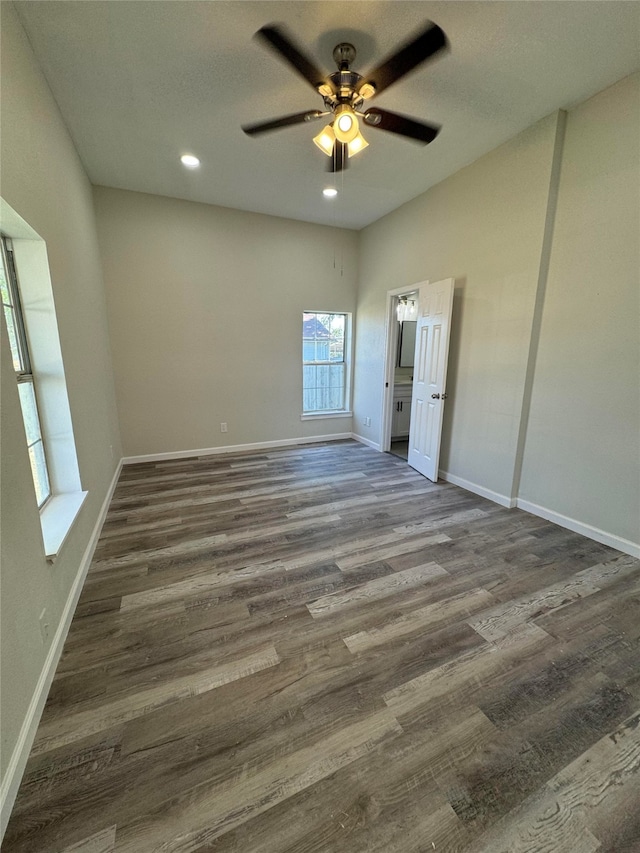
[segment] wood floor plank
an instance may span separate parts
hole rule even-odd
[[[328,776],[377,748],[387,738],[403,733],[396,719],[388,712],[382,711],[372,717],[348,727],[323,741],[321,751],[314,744],[281,761],[275,761],[265,770],[247,779],[241,771],[235,784],[223,784],[218,788],[191,794],[186,805],[167,815],[167,809],[160,815],[117,831],[117,853],[138,853],[141,845],[151,849],[162,849],[168,853],[188,853],[210,843],[221,835],[301,790]]]
[[[402,539],[403,533],[380,537],[378,542],[373,538],[354,554],[339,557],[336,561],[341,571],[347,571],[358,567],[368,562],[385,560],[391,557],[396,557],[402,554],[411,553],[429,546],[450,541],[450,537],[445,534],[435,534],[406,539]],[[395,544],[388,545],[389,541]]]
[[[404,525],[394,528],[395,532],[407,535],[413,535],[441,529],[446,526],[461,524],[487,517],[488,513],[484,510],[474,508],[440,516],[426,521],[422,521]]]
[[[296,853],[553,853],[640,853],[639,763],[640,643],[640,561],[527,513],[498,506],[448,483],[430,483],[398,458],[349,440],[127,465],[123,467],[61,657],[3,843],[3,853]]]
[[[179,555],[195,553],[223,543],[227,538],[226,534],[217,534],[212,536],[208,536],[197,539],[192,539],[183,544],[138,549],[134,552],[113,558],[97,559],[94,565],[93,571],[107,570],[111,571],[115,568],[143,563],[158,556],[169,558]]]
[[[294,797],[289,808],[282,804],[258,816],[217,841],[217,849],[222,853],[241,850],[245,853],[338,853],[345,850],[356,853],[373,850],[392,850],[400,845],[402,850],[418,850],[426,838],[439,844],[438,849],[462,849],[462,839],[469,839],[466,829],[435,784],[432,771],[434,765],[457,761],[479,749],[494,729],[485,716],[475,708],[467,708],[453,715],[446,726],[430,731],[416,731],[409,737],[402,736],[388,740],[375,752],[341,769],[329,779],[321,780],[306,792]],[[324,804],[322,808],[309,807],[312,802]]]
[[[393,573],[371,581],[353,589],[328,595],[317,599],[311,604],[307,605],[308,609],[312,616],[317,617],[323,616],[345,608],[356,606],[360,603],[394,595],[401,591],[422,585],[435,578],[447,574],[445,570],[437,564],[430,562],[401,572]]]
[[[545,702],[532,703],[527,716],[517,713],[509,719],[492,719],[491,698],[500,696],[506,704],[512,691],[502,686],[501,680],[493,678],[472,691],[469,698],[481,707],[499,728],[494,737],[486,743],[482,752],[470,757],[464,764],[441,770],[438,783],[446,792],[455,811],[476,836],[480,834],[532,794],[551,777],[598,741],[603,734],[615,728],[634,706],[634,697],[619,688],[595,668],[584,670],[584,676]],[[509,785],[502,784],[506,775]]]
[[[469,616],[476,610],[483,609],[493,603],[493,596],[482,588],[474,588],[467,592],[463,592],[444,600],[415,609],[383,625],[345,637],[344,642],[352,653],[367,650],[412,633],[432,628],[436,625],[461,616]]]
[[[94,834],[90,837],[76,843],[64,849],[61,853],[113,853],[115,842],[116,826],[114,825]]]
[[[470,847],[470,853],[527,853],[533,850],[543,853],[555,853],[558,849],[569,853],[574,850],[595,851],[601,848],[600,836],[618,831],[611,824],[612,816],[616,814],[616,805],[620,800],[627,801],[629,809],[636,810],[640,801],[640,712],[636,712],[613,732],[602,739],[556,775],[541,789]]]
[[[278,560],[254,564],[232,572],[223,572],[199,575],[193,578],[150,589],[142,592],[122,596],[120,611],[125,612],[135,609],[158,605],[168,602],[179,601],[186,596],[194,596],[200,594],[207,594],[216,589],[259,575],[266,575],[272,572],[284,572],[284,565]]]
[[[281,661],[274,647],[268,647],[261,651],[229,664],[216,665],[188,676],[181,676],[168,680],[166,684],[146,689],[94,709],[68,715],[41,725],[32,749],[34,755],[51,750],[144,715],[155,708],[212,690],[231,681],[236,681],[261,670],[276,665]]]
[[[383,699],[389,707],[399,717],[418,706],[432,701],[439,696],[460,689],[468,682],[485,678],[499,669],[511,658],[516,658],[525,653],[530,648],[548,644],[552,638],[536,625],[528,625],[516,634],[500,638],[493,643],[488,643],[462,655],[439,667],[435,668],[384,694]]]
[[[407,541],[401,534],[391,533],[373,534],[354,543],[353,537],[341,544],[305,551],[296,556],[284,561],[286,569],[291,571],[317,562],[335,562],[341,570],[357,567],[368,562],[384,560],[385,555],[403,553],[450,540],[445,534],[435,534],[423,537],[417,537]],[[401,543],[389,548],[383,548],[390,543]]]
[[[500,606],[489,612],[471,620],[469,624],[487,640],[494,640],[505,636],[519,624],[533,617],[545,615],[558,608],[567,606],[571,601],[588,596],[627,574],[638,570],[632,558],[620,557],[606,564],[597,565],[577,573],[568,580],[543,589],[532,596],[527,596]]]

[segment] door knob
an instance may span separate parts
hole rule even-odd
[[[447,399],[448,395],[447,393],[443,393],[441,396],[441,397],[443,400]]]
[[[440,399],[440,394],[438,393],[434,393],[431,395],[432,399]]]

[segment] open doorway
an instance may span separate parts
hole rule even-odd
[[[387,451],[403,459],[408,461],[409,442],[413,381],[416,324],[418,313],[418,291],[413,289],[403,293],[393,294],[391,298],[391,320],[390,363],[388,367],[390,393],[389,398],[391,409],[389,413],[389,438]]]
[[[408,464],[433,482],[437,482],[444,405],[448,395],[446,391],[446,376],[455,280],[450,278],[433,283],[421,282],[408,289],[389,291],[387,295],[386,361],[381,443],[381,450],[392,453],[407,460]]]

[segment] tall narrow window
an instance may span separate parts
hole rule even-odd
[[[51,490],[45,450],[37,404],[37,398],[29,351],[28,340],[21,306],[19,289],[11,241],[3,235],[0,269],[0,286],[4,312],[14,367],[16,375],[32,473],[38,505],[41,509],[51,495]]]
[[[305,312],[303,316],[303,413],[307,414],[345,411],[347,382],[346,357],[347,314],[339,313]]]

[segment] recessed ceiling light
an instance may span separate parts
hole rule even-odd
[[[332,198],[336,196],[337,196],[338,192],[337,189],[328,187],[328,188],[323,189],[323,195],[328,198]]]
[[[200,160],[193,155],[189,154],[183,154],[180,159],[183,165],[187,166],[189,168],[197,168],[200,164]]]

